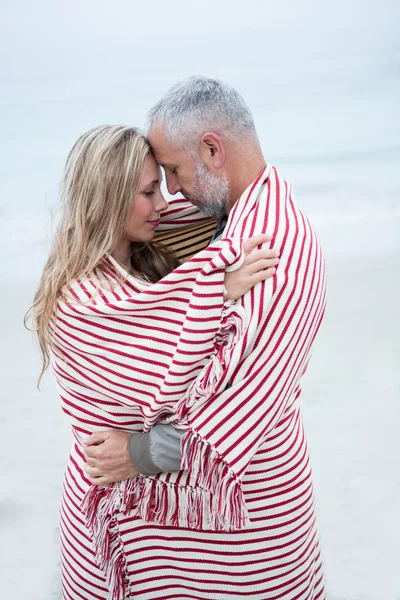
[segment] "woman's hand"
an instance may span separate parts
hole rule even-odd
[[[258,250],[257,246],[265,243],[271,240],[271,236],[267,234],[259,234],[248,239],[243,245],[245,256],[244,261],[240,268],[234,271],[226,272],[224,283],[226,291],[225,300],[236,300],[246,293],[260,281],[264,281],[274,275],[276,266],[279,262],[278,251],[271,249],[264,249]]]

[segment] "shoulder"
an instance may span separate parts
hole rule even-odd
[[[139,281],[130,275],[111,258],[108,258],[104,263],[96,268],[90,273],[70,281],[64,290],[61,301],[66,304],[85,306],[90,307],[112,304],[132,298],[141,291]]]
[[[205,217],[201,215],[200,210],[185,198],[175,198],[169,201],[168,208],[160,214],[160,222],[157,228],[157,234],[158,232],[179,227],[184,227],[196,223],[200,221],[204,221]]]

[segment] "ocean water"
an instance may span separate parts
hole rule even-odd
[[[135,67],[132,77],[126,77],[126,63],[114,69],[106,65],[106,79],[94,70],[87,79],[79,69],[74,77],[64,64],[64,74],[47,65],[47,73],[25,74],[24,80],[6,78],[1,87],[0,108],[2,133],[0,145],[0,244],[2,276],[37,280],[46,257],[57,217],[58,196],[63,167],[68,151],[80,133],[100,123],[128,123],[144,127],[146,111],[173,82],[193,72],[201,72],[227,80],[242,93],[252,110],[267,161],[276,165],[283,176],[293,184],[297,201],[310,217],[318,232],[329,256],[341,255],[398,253],[400,249],[400,55],[392,43],[372,51],[351,48],[321,56],[310,51],[297,60],[293,53],[280,55],[269,64],[262,56],[243,65],[234,54],[217,69],[208,58],[192,60],[193,66],[181,61],[176,67],[161,68],[152,58],[152,68]],[[192,48],[190,55],[192,59],[198,50]]]

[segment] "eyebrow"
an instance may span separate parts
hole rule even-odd
[[[144,189],[153,185],[161,183],[159,179],[156,179],[146,185],[145,187],[144,185]]]

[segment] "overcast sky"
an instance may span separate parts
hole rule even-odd
[[[81,132],[101,123],[123,123],[143,127],[147,111],[174,82],[195,73],[218,77],[233,85],[244,97],[252,110],[267,160],[276,161],[296,184],[328,186],[339,178],[338,167],[332,168],[328,157],[371,151],[373,156],[387,156],[398,142],[399,122],[398,118],[400,61],[400,0],[203,0],[196,2],[184,0],[0,0],[0,245],[13,246],[23,265],[25,244],[34,238],[41,242],[48,209],[57,205],[59,184],[67,153]],[[365,165],[347,160],[341,163],[341,179],[359,187],[360,202],[364,202]],[[373,165],[385,170],[375,180],[391,181],[386,159],[377,166],[373,157],[367,169],[369,174]],[[330,210],[328,201],[321,210],[324,214]],[[383,190],[385,203],[393,197]],[[325,166],[315,168],[313,156],[318,164],[324,161]],[[380,196],[374,191],[376,203],[381,204]]]
[[[91,82],[109,78],[134,78],[144,73],[146,78],[164,78],[169,86],[169,73],[174,77],[200,71],[223,75],[223,71],[244,70],[263,64],[266,72],[274,67],[304,69],[312,56],[332,60],[344,53],[352,57],[367,53],[372,56],[385,47],[395,55],[400,49],[400,2],[395,0],[203,0],[197,3],[187,0],[1,0],[1,59],[2,98],[13,98],[13,86],[23,83],[39,89],[44,85],[48,93],[51,81],[57,89],[57,82]]]
[[[344,103],[351,102],[352,85],[360,74],[357,93],[362,95],[362,85],[371,80],[369,94],[380,92],[379,77],[397,77],[400,72],[400,0],[203,0],[197,2],[183,0],[0,0],[0,117],[1,121],[0,168],[8,178],[9,191],[16,185],[10,178],[10,169],[20,173],[20,164],[29,157],[31,170],[43,182],[59,170],[66,152],[81,132],[100,123],[129,123],[143,127],[148,108],[176,81],[195,73],[218,77],[233,85],[246,99],[257,121],[269,109],[268,119],[276,117],[276,133],[269,121],[268,141],[274,148],[281,129],[293,127],[293,144],[303,147],[307,141],[299,131],[315,133],[314,148],[318,140],[318,131],[332,120],[333,110],[340,120]],[[359,115],[361,106],[351,118],[354,130],[362,131],[364,126]],[[347,129],[341,128],[342,146],[348,147]],[[374,114],[382,114],[379,102]],[[369,112],[364,121],[371,123]],[[330,125],[334,135],[336,122]]]

